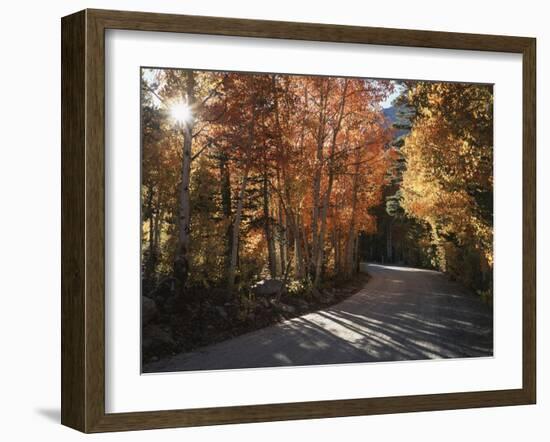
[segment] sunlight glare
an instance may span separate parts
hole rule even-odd
[[[173,119],[177,122],[181,124],[190,122],[192,118],[192,114],[190,106],[184,102],[178,102],[173,104],[170,109],[170,113]]]

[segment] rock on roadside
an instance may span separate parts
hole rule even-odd
[[[283,288],[283,281],[275,279],[265,279],[267,280],[262,280],[255,284],[252,288],[253,293],[257,296],[263,296],[268,297],[277,295]]]

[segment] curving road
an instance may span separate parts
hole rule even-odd
[[[173,356],[145,366],[144,372],[206,370],[364,362],[493,356],[492,310],[458,284],[451,282],[440,272],[406,267],[369,264],[368,271],[373,277],[361,291],[342,302],[324,310],[317,311],[192,352]]]

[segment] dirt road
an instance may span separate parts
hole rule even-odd
[[[302,316],[214,345],[189,353],[177,355],[144,366],[144,372],[204,370],[345,363],[491,356],[493,351],[492,310],[458,284],[450,282],[443,274],[434,271],[405,267],[369,264],[368,271],[373,277],[361,291],[344,301],[329,308]]]

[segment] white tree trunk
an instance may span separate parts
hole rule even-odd
[[[353,179],[352,192],[352,211],[350,224],[348,234],[346,248],[346,262],[345,266],[346,276],[351,277],[354,272],[354,247],[356,234],[355,231],[355,222],[357,202],[358,185],[359,169],[359,159],[357,158]]]
[[[179,228],[178,245],[174,266],[174,273],[179,283],[178,293],[182,295],[187,281],[189,270],[190,219],[190,198],[189,191],[191,167],[193,121],[184,122],[183,134],[184,138],[183,144],[181,185],[179,196],[179,217],[178,224]],[[186,88],[187,96],[187,105],[191,107],[194,103],[194,91],[195,81],[193,71],[188,71]]]
[[[229,292],[233,291],[234,286],[239,246],[240,222],[241,223],[244,199],[245,192],[248,179],[248,175],[251,167],[250,158],[247,158],[245,163],[243,175],[238,197],[236,213],[233,224],[232,239],[232,247],[230,263],[228,273],[228,288]],[[254,99],[252,105],[252,112],[248,136],[248,140],[247,145],[250,152],[254,144],[254,139],[256,119],[256,104]]]
[[[341,124],[343,119],[345,106],[347,95],[348,80],[344,80],[344,86],[340,103],[338,120],[336,125],[333,129],[332,139],[329,156],[328,169],[328,184],[321,213],[320,230],[317,245],[315,264],[315,270],[314,287],[318,287],[320,283],[324,256],[324,245],[326,230],[328,207],[329,207],[334,177],[334,156],[336,148],[338,134],[341,128]]]
[[[326,134],[325,130],[326,120],[326,116],[325,114],[329,89],[329,85],[327,84],[326,94],[323,88],[323,84],[321,84],[320,96],[318,129],[316,136],[317,149],[316,154],[316,160],[317,162],[313,182],[313,205],[311,231],[312,234],[311,263],[314,267],[317,258],[319,246],[319,236],[318,227],[320,211],[320,190],[321,186],[323,162],[324,162],[323,150]],[[312,268],[313,272],[315,272],[315,268]]]
[[[270,272],[270,276],[273,278],[277,277],[277,265],[276,260],[275,245],[271,220],[271,216],[269,200],[269,190],[267,172],[264,172],[263,183],[263,202],[264,228],[268,253],[268,265]]]

